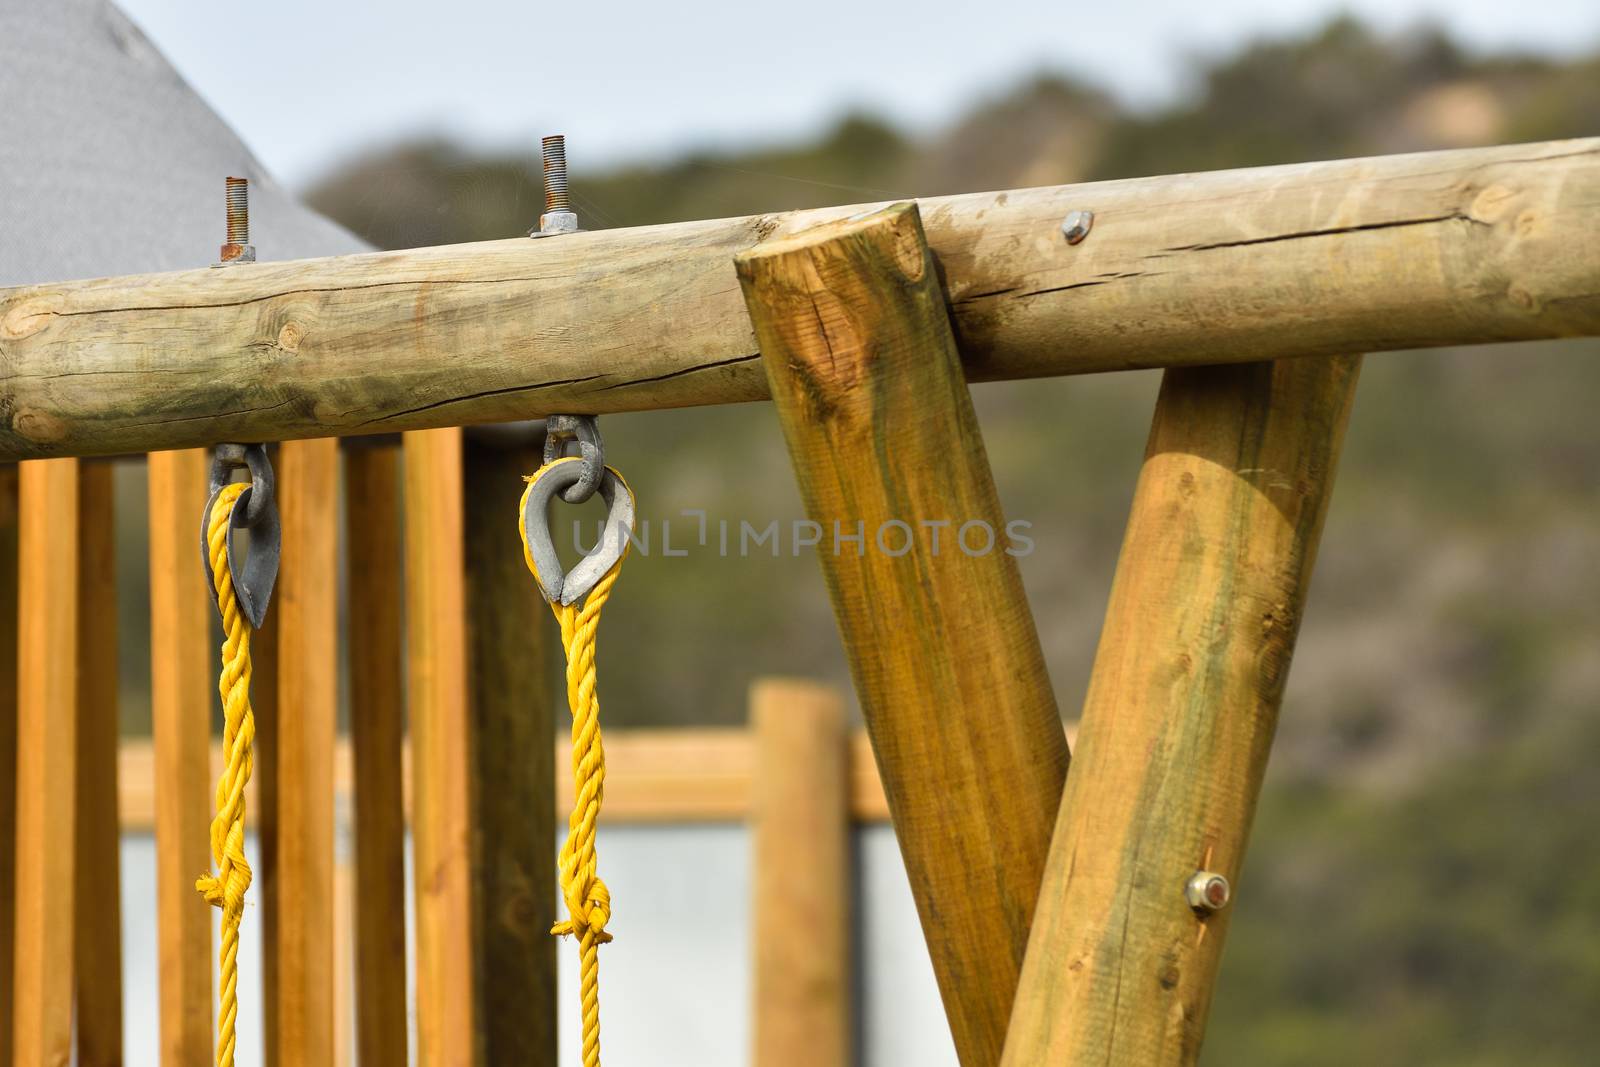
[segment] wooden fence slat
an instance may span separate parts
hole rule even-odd
[[[0,789],[0,1067],[11,1067],[13,1042],[12,1022],[15,915],[15,873],[17,700],[18,468],[13,464],[0,464],[0,783],[9,783]]]
[[[842,702],[834,689],[802,681],[766,678],[752,687],[750,712],[757,750],[752,806],[754,953],[754,1067],[847,1067],[852,1058],[851,999],[849,829],[847,802],[847,736]]]
[[[18,688],[14,998],[14,1062],[32,1067],[68,1067],[71,1060],[73,1011],[74,826],[77,700],[79,464],[77,460],[53,460],[20,465]]]
[[[333,438],[284,443],[277,458],[277,488],[282,524],[282,569],[271,607],[277,636],[277,712],[262,743],[273,750],[275,924],[265,952],[273,957],[274,981],[268,992],[274,1003],[275,1067],[325,1067],[334,1061],[334,754],[337,720],[337,512],[338,446]]]
[[[194,888],[196,876],[210,869],[209,824],[214,796],[208,758],[212,707],[217,698],[209,624],[212,613],[210,585],[200,555],[198,533],[207,493],[207,454],[201,449],[152,453],[148,458],[148,494],[151,624],[150,633],[157,877],[160,1059],[163,1067],[206,1067],[213,1062],[213,926],[216,912]]]
[[[77,1064],[81,1067],[120,1067],[123,1061],[121,917],[117,758],[119,737],[117,600],[112,463],[84,463],[79,476],[77,722],[75,946],[76,976]]]
[[[556,916],[556,820],[543,817],[547,798],[554,793],[556,760],[550,756],[554,731],[552,619],[525,565],[515,517],[526,476],[541,466],[539,449],[474,441],[469,435],[464,444],[464,522],[471,730],[474,893],[478,1031],[483,1063],[552,1067],[556,1064],[557,941],[549,933]]]
[[[474,987],[470,791],[471,758],[467,704],[463,523],[462,434],[458,428],[407,433],[403,437],[408,705],[413,752],[414,798],[413,840],[416,932],[418,1057],[419,1067],[469,1067],[475,1062]]]
[[[357,1062],[364,1064],[403,1064],[407,1062],[406,973],[394,961],[406,959],[404,863],[405,833],[402,761],[404,699],[402,657],[402,561],[399,451],[395,448],[363,447],[345,453],[348,581],[348,648],[350,679],[350,735],[354,837],[354,879],[361,889],[361,902],[354,915],[355,1003]]]
[[[1006,1065],[1110,1063],[1163,1067],[1196,1063],[1231,909],[1199,913],[1186,900],[1185,887],[1197,870],[1220,872],[1235,888],[1299,625],[1359,367],[1358,357],[1169,370],[1160,394],[1081,720],[1075,763],[1065,791],[1005,1052]]]
[[[1002,515],[939,283],[915,204],[901,204],[762,245],[735,261],[807,512],[825,534],[818,550],[960,1059],[964,1067],[987,1067],[999,1058],[1068,759],[1067,745]]]

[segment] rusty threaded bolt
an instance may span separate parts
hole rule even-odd
[[[568,184],[567,164],[565,154],[564,135],[545,136],[541,142],[546,203],[546,212],[571,211]]]
[[[225,180],[226,218],[226,242],[220,248],[220,262],[224,264],[235,262],[249,262],[255,259],[254,249],[249,243],[249,203],[248,182],[246,178],[229,176]]]
[[[563,134],[543,137],[541,142],[545,197],[545,212],[540,216],[538,228],[530,232],[530,236],[547,236],[555,234],[577,232],[578,228],[577,214],[572,210],[568,186],[568,175]]]
[[[1209,913],[1218,911],[1227,905],[1231,897],[1231,888],[1226,878],[1222,874],[1204,870],[1195,872],[1185,886],[1185,897],[1191,908],[1198,912]]]

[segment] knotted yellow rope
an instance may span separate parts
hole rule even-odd
[[[559,876],[569,918],[552,926],[552,935],[577,934],[579,942],[584,1067],[599,1067],[598,947],[613,939],[605,929],[611,914],[609,890],[597,874],[596,825],[603,801],[605,768],[596,685],[595,649],[599,615],[619,574],[628,547],[625,539],[622,553],[579,605],[550,604],[560,628],[566,660],[567,697],[572,717],[571,737],[575,800],[569,817],[569,833],[559,855]],[[537,580],[537,572],[520,517],[538,473],[534,475],[519,507],[519,523],[527,565]]]
[[[219,686],[224,712],[224,749],[228,762],[217,784],[215,799],[216,813],[210,827],[211,850],[217,871],[197,879],[196,886],[210,904],[222,909],[218,1033],[215,1061],[218,1067],[233,1067],[236,1039],[239,929],[245,895],[253,876],[244,852],[245,786],[252,771],[252,746],[255,730],[249,695],[251,676],[250,625],[238,605],[227,560],[227,539],[234,502],[249,484],[235,483],[223,487],[213,505],[207,525],[208,554],[224,630]]]

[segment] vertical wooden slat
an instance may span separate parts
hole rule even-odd
[[[739,274],[807,511],[823,532],[818,549],[960,1060],[965,1067],[985,1067],[998,1061],[1068,760],[1067,745],[1007,533],[933,263],[915,205],[902,204],[758,246],[737,259]]]
[[[358,1061],[361,1065],[407,1063],[406,973],[396,962],[406,959],[402,746],[403,734],[400,461],[398,448],[359,447],[346,452],[346,486],[350,699],[355,855],[354,877],[361,888],[360,907],[354,912],[355,1006]]]
[[[11,1067],[13,1042],[13,941],[15,929],[15,876],[17,693],[18,468],[12,464],[0,464],[0,784],[0,868],[0,1067]]]
[[[554,1067],[556,1060],[556,940],[548,933],[555,918],[555,821],[535,814],[547,808],[554,789],[551,619],[525,564],[516,521],[524,477],[543,461],[537,448],[468,438],[465,443],[465,555],[469,634],[474,884],[477,1013],[483,1063]]]
[[[275,928],[265,951],[273,956],[276,1064],[286,1067],[325,1067],[334,1061],[334,896],[334,760],[337,701],[337,509],[338,449],[334,439],[285,442],[277,458],[277,487],[282,524],[282,568],[271,611],[276,615],[278,707],[266,745],[273,747]]]
[[[1198,913],[1185,898],[1185,886],[1198,870],[1219,872],[1239,890],[1238,876],[1292,654],[1358,372],[1358,358],[1339,358],[1172,370],[1164,378],[1081,721],[1075,765],[1066,787],[1005,1052],[1006,1065],[1109,1063],[1161,1067],[1196,1063],[1231,909]]]
[[[14,1062],[32,1067],[68,1067],[72,1053],[75,783],[78,619],[78,460],[63,459],[23,463],[20,472],[19,587],[19,653],[14,1004]]]
[[[200,520],[207,497],[207,454],[202,449],[152,453],[148,458],[148,482],[151,620],[152,724],[154,743],[156,816],[160,1054],[162,1067],[204,1067],[213,1061],[213,928],[216,912],[194,888],[197,875],[210,869],[209,824],[213,800],[208,753],[212,710],[216,689],[209,625],[214,609],[199,545]]]
[[[847,743],[842,702],[835,690],[807,682],[771,679],[756,683],[751,693],[751,717],[757,751],[752,786],[754,953],[754,1067],[846,1067],[851,1062],[849,848],[846,771]]]
[[[408,704],[413,750],[413,835],[415,868],[418,1050],[420,1067],[467,1067],[475,1062],[474,989],[470,789],[471,754],[467,702],[463,538],[462,433],[457,428],[403,434],[404,474]]]
[[[117,799],[118,698],[117,603],[112,463],[103,461],[82,464],[79,482],[79,581],[77,709],[76,866],[76,1012],[79,1067],[119,1067],[123,1061],[119,830]]]

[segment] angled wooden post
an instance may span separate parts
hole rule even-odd
[[[1237,889],[1239,871],[1299,624],[1359,367],[1358,357],[1168,370],[1161,391],[1089,688],[1005,1051],[1007,1067],[1092,1064],[1189,1065],[1197,1060],[1232,904],[1215,911],[1191,904],[1185,889],[1198,872],[1216,872]]]
[[[0,787],[0,1067],[11,1067],[13,1034],[12,1024],[15,915],[16,746],[17,738],[18,509],[18,467],[13,464],[0,464],[0,783],[7,783]]]
[[[199,550],[198,533],[208,488],[205,449],[152,453],[148,458],[148,510],[151,623],[150,637],[157,885],[158,976],[160,1061],[163,1067],[206,1067],[213,1062],[212,1004],[213,982],[212,926],[216,912],[193,887],[198,873],[210,869],[209,824],[213,801],[209,759],[212,707],[218,693],[210,631],[211,593]],[[256,652],[256,678],[262,673]]]
[[[121,922],[117,752],[119,738],[117,648],[117,603],[112,463],[84,463],[80,469],[78,552],[79,587],[77,685],[77,777],[75,815],[76,878],[75,969],[78,1067],[121,1067],[123,1062]]]
[[[940,289],[915,204],[901,204],[761,245],[735,261],[808,513],[820,528],[818,549],[959,1055],[964,1067],[984,1067],[998,1060],[1068,761],[1066,741],[1014,559]]]
[[[338,454],[337,441],[326,438],[284,443],[275,462],[282,531],[282,565],[267,624],[277,634],[277,714],[271,716],[270,731],[257,729],[263,746],[273,750],[270,761],[273,837],[271,938],[264,944],[269,982],[264,982],[272,1028],[269,1044],[277,1067],[316,1067],[333,1062],[334,749],[336,740],[337,678],[336,567]]]
[[[403,781],[402,559],[399,451],[392,447],[356,447],[345,454],[348,581],[347,603],[355,879],[360,888],[360,906],[354,909],[354,971],[357,1060],[360,1064],[407,1063],[406,969],[395,963],[406,958]]]
[[[475,1045],[470,793],[471,757],[467,702],[462,481],[462,432],[457,428],[404,434],[405,569],[409,716],[413,754],[413,828],[417,979],[418,1061],[421,1067],[470,1067],[478,1055]]]
[[[850,856],[847,775],[848,737],[840,695],[830,687],[798,680],[765,678],[751,687],[750,716],[756,750],[751,796],[754,936],[753,1067],[847,1067],[852,1062]]]
[[[18,693],[13,1055],[15,1065],[69,1067],[73,1045],[73,967],[75,778],[77,720],[79,461],[66,458],[20,465]]]
[[[536,442],[513,444],[468,435],[464,444],[464,507],[470,728],[472,733],[473,893],[478,1028],[483,1063],[551,1067],[556,1063],[557,940],[550,935],[556,909],[555,821],[546,815],[555,788],[552,628],[549,613],[525,564],[516,519],[524,481],[543,461]]]

